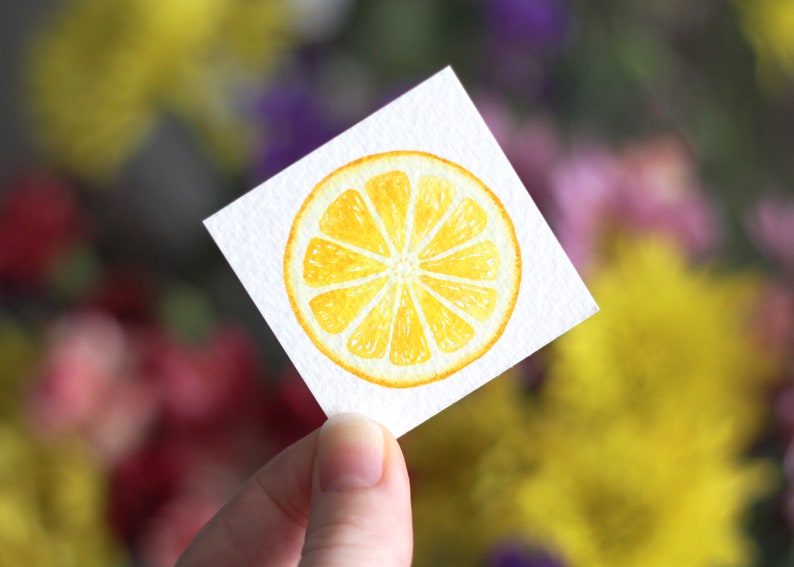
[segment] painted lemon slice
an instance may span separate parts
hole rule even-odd
[[[316,346],[336,364],[367,381],[395,388],[416,386],[446,378],[485,354],[501,336],[512,313],[520,284],[521,265],[520,252],[512,223],[498,197],[465,168],[425,152],[397,151],[364,157],[332,172],[313,189],[294,220],[285,253],[284,275],[287,294],[297,320]]]

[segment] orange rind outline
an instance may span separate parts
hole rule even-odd
[[[284,254],[283,271],[283,279],[290,305],[301,327],[316,347],[335,364],[356,376],[368,382],[393,389],[406,389],[440,381],[461,370],[487,353],[500,338],[512,316],[517,300],[522,278],[522,264],[521,251],[512,221],[498,196],[477,177],[465,168],[453,162],[428,152],[409,150],[395,150],[361,157],[334,170],[317,183],[304,201],[293,221]],[[299,308],[289,281],[289,266],[293,257],[293,251],[297,228],[318,191],[333,177],[339,173],[359,166],[363,163],[382,159],[397,158],[401,156],[419,156],[439,161],[473,180],[495,203],[505,222],[515,250],[515,263],[516,273],[512,296],[502,322],[489,340],[473,353],[446,370],[430,374],[426,378],[412,381],[380,378],[369,375],[339,359],[335,352],[326,347],[307,324]]]

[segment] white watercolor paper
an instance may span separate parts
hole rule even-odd
[[[358,412],[375,419],[400,436],[517,363],[597,311],[595,303],[451,69],[447,68],[208,218],[204,223],[326,414]]]

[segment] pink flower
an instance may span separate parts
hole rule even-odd
[[[477,103],[486,123],[504,151],[508,159],[538,207],[545,213],[549,213],[551,176],[555,163],[559,156],[560,150],[556,132],[551,122],[541,119],[535,119],[519,124],[496,100],[486,99]]]
[[[290,371],[273,387],[266,383],[254,344],[243,330],[233,325],[220,325],[201,344],[191,344],[152,324],[122,324],[115,318],[93,310],[62,317],[52,328],[47,353],[31,394],[31,415],[40,428],[52,435],[67,432],[79,433],[94,446],[111,472],[109,515],[115,530],[147,565],[170,565],[199,529],[246,478],[289,443],[318,426],[324,416],[298,375]]]
[[[658,236],[672,241],[691,256],[701,257],[714,248],[718,242],[720,234],[719,216],[713,203],[707,199],[696,180],[691,157],[679,141],[672,138],[663,138],[630,148],[617,156],[597,146],[580,147],[570,158],[558,162],[552,174],[551,191],[555,206],[550,220],[565,250],[579,268],[589,269],[607,255],[614,236],[621,234]]]
[[[626,189],[627,217],[633,229],[637,231],[647,230],[669,235],[693,256],[702,257],[715,249],[721,235],[720,219],[715,204],[707,198],[696,176],[694,158],[680,140],[674,137],[663,137],[628,149],[621,157],[624,173],[627,180]]]
[[[51,329],[48,349],[32,390],[30,405],[31,415],[35,423],[44,431],[51,434],[78,432],[91,443],[106,462],[112,463],[141,443],[155,416],[157,401],[154,391],[135,374],[135,355],[127,334],[114,319],[95,312],[86,312],[69,315],[56,322]]]
[[[44,285],[66,252],[80,241],[86,230],[86,218],[69,186],[53,176],[42,172],[31,171],[19,175],[0,191],[0,280],[0,284],[21,288]]]
[[[610,254],[610,247],[616,235],[653,235],[670,240],[693,257],[703,257],[719,243],[721,229],[719,215],[713,202],[707,198],[698,181],[691,154],[678,138],[664,137],[632,146],[617,155],[596,143],[581,143],[566,155],[560,148],[557,134],[551,124],[535,119],[519,126],[497,101],[485,99],[479,105],[485,120],[532,197],[546,217],[572,261],[581,269],[590,269]]]
[[[777,265],[790,277],[794,277],[794,198],[785,198],[781,196],[770,196],[761,200],[757,205],[749,220],[750,233],[759,249],[767,255],[770,260]]]
[[[619,187],[621,186],[621,173],[619,165],[611,155],[599,148],[587,148],[576,155],[558,164],[552,175],[551,193],[554,205],[550,220],[558,239],[573,263],[580,268],[585,268],[592,259],[599,255],[608,226],[615,222],[615,213],[620,207]]]

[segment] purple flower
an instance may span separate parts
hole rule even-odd
[[[525,50],[535,53],[545,54],[556,52],[563,44],[569,31],[569,13],[567,5],[561,0],[492,0],[487,3],[486,17],[492,40],[506,49],[517,51]]]
[[[499,544],[494,548],[487,558],[485,564],[488,567],[564,567],[564,563],[545,550],[533,547],[518,541],[507,541]]]
[[[555,89],[548,72],[548,66],[564,47],[570,28],[570,15],[567,5],[561,0],[494,0],[486,3],[485,14],[486,27],[487,65],[483,70],[487,81],[498,87],[517,94],[523,98],[527,97],[537,99],[544,98]]]
[[[321,108],[317,96],[307,84],[297,82],[277,85],[264,95],[260,105],[260,116],[262,121],[265,141],[257,173],[264,178],[269,178],[328,141],[341,130]]]

